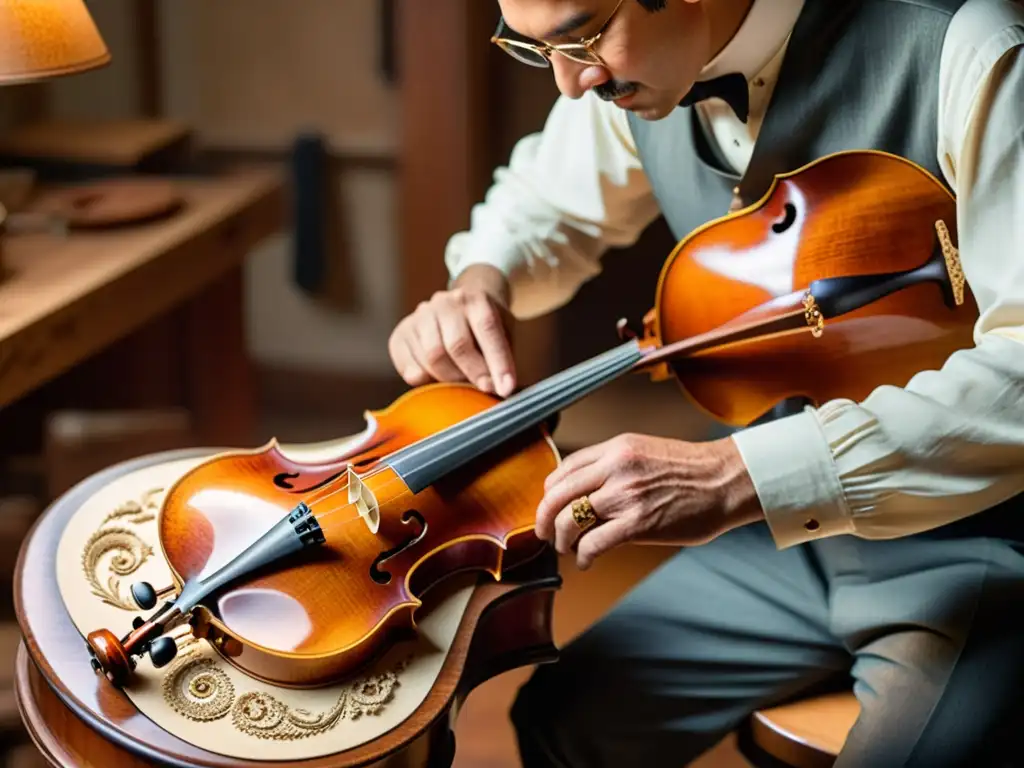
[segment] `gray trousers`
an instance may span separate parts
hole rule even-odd
[[[520,691],[512,711],[524,768],[677,768],[688,764],[740,724],[753,710],[830,687],[853,687],[862,712],[835,768],[978,766],[982,768],[1024,765],[1024,579],[1024,545],[1008,537],[980,536],[953,526],[929,534],[888,541],[870,541],[844,536],[778,551],[763,523],[731,532],[703,547],[680,551],[627,595],[599,622],[564,648],[561,661],[539,667]]]

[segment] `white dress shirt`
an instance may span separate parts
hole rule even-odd
[[[894,538],[930,529],[977,513],[1024,490],[1024,5],[1018,0],[969,0],[951,20],[939,62],[940,90],[936,158],[957,197],[959,244],[963,269],[981,311],[974,333],[975,347],[955,353],[940,370],[919,373],[903,388],[881,387],[860,403],[842,399],[732,435],[750,472],[777,546],[782,548],[817,538],[845,533],[871,539]],[[523,319],[551,311],[567,303],[583,283],[600,273],[600,260],[609,247],[630,246],[659,213],[622,110],[589,94],[578,100],[558,98],[542,131],[521,139],[482,202],[473,208],[470,229],[451,238],[445,253],[446,264],[453,279],[469,264],[486,263],[501,269],[512,285],[512,312]],[[752,86],[749,124],[742,124],[723,101],[712,99],[697,105],[701,120],[723,158],[740,174],[746,168],[801,0],[757,0],[735,37],[706,68],[701,80],[729,71],[743,71]]]

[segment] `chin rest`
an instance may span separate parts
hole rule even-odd
[[[843,746],[860,712],[859,702],[851,691],[844,691],[802,699],[754,712],[740,729],[739,744],[741,752],[757,768],[831,768]]]

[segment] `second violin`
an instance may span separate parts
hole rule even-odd
[[[614,379],[634,370],[675,377],[695,404],[727,423],[746,425],[786,397],[802,396],[815,403],[838,397],[861,398],[880,385],[902,385],[918,371],[940,366],[951,353],[970,345],[978,310],[962,276],[956,247],[955,200],[934,177],[907,160],[873,151],[834,154],[778,179],[760,202],[701,227],[680,243],[666,262],[644,333],[501,401],[464,384],[434,384],[414,389],[383,410],[367,412],[367,431],[331,462],[307,466],[286,459],[273,442],[257,450],[223,453],[187,473],[166,495],[159,522],[161,546],[176,582],[159,593],[146,583],[132,587],[137,603],[155,611],[121,639],[105,628],[88,634],[93,666],[116,685],[128,684],[140,656],[161,667],[174,657],[175,645],[164,633],[185,622],[246,673],[281,685],[319,686],[352,672],[415,628],[415,612],[425,591],[452,573],[476,569],[497,578],[543,551],[532,530],[545,479],[559,461],[545,421]]]

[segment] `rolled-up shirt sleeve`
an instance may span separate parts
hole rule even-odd
[[[445,261],[452,281],[471,264],[488,264],[498,269],[510,280],[512,313],[520,318],[531,318],[553,310],[570,301],[582,284],[601,272],[601,258],[610,247],[630,246],[660,213],[641,163],[623,110],[588,93],[580,99],[557,98],[542,130],[517,142],[507,165],[498,169],[484,199],[472,209],[469,230],[455,234],[446,246]]]
[[[939,370],[920,372],[903,387],[881,386],[861,403],[838,399],[787,418],[742,430],[732,435],[749,470],[777,546],[783,548],[821,537],[849,534],[869,539],[895,538],[927,530],[976,514],[1024,491],[1024,6],[1009,0],[971,0],[952,19],[940,62],[939,163],[957,196],[959,246],[963,270],[980,309],[972,347],[953,354]]]

